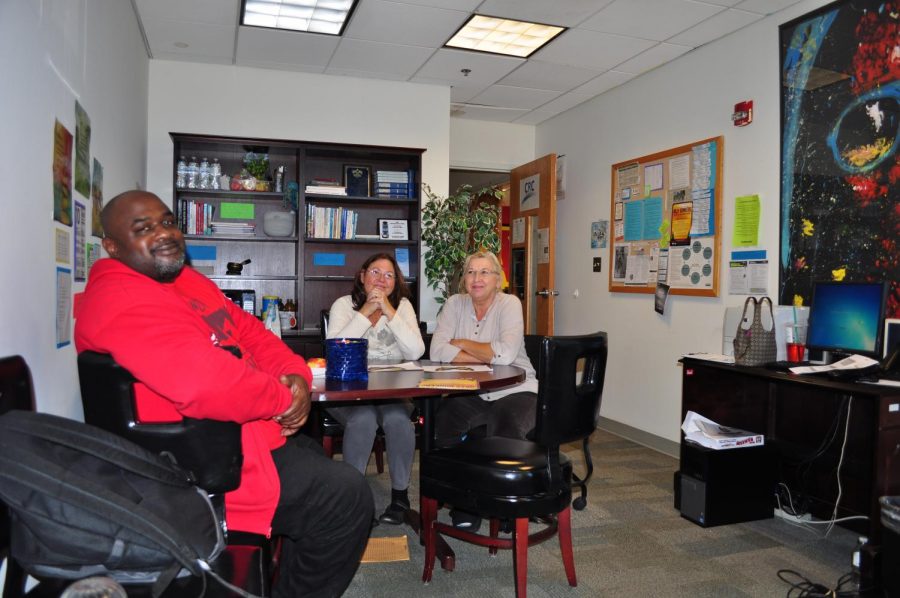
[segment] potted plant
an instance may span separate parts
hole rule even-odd
[[[435,195],[427,184],[422,187],[429,201],[422,209],[422,241],[427,247],[424,254],[425,272],[429,287],[437,292],[436,301],[441,305],[455,292],[462,276],[462,268],[468,255],[482,249],[498,254],[500,249],[499,221],[500,217],[499,201],[503,193],[498,187],[485,187],[474,192],[471,185],[465,184],[456,189],[454,193],[445,198]]]

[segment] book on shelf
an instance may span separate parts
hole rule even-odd
[[[191,235],[203,235],[210,234],[210,223],[215,210],[215,206],[209,203],[191,200],[178,199],[176,210],[180,229],[183,233]]]
[[[407,279],[410,275],[410,262],[409,247],[396,247],[394,250],[397,263],[402,274]]]
[[[358,212],[343,207],[319,206],[307,204],[306,238],[333,239],[354,239],[358,218]]]
[[[305,193],[316,194],[331,195],[346,196],[347,194],[346,188],[342,186],[307,185],[305,188]]]

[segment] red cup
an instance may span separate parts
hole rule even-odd
[[[787,360],[791,362],[798,362],[803,361],[805,350],[805,345],[800,343],[786,343],[786,352]]]

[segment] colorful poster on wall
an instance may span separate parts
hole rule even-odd
[[[75,101],[76,126],[75,149],[75,180],[74,185],[76,190],[86,198],[90,196],[91,179],[90,176],[90,147],[91,131],[90,118],[79,102]]]
[[[56,348],[61,348],[71,343],[72,303],[72,292],[71,269],[62,267],[56,267]]]
[[[782,124],[779,283],[779,301],[786,305],[810,303],[814,282],[823,280],[848,281],[891,281],[886,317],[900,317],[900,245],[897,233],[900,227],[900,158],[898,146],[900,83],[897,76],[897,4],[874,0],[840,0],[780,26]]]
[[[93,173],[91,183],[92,222],[92,234],[99,237],[103,235],[102,225],[100,216],[103,205],[103,168],[100,162],[94,157],[93,164]]]
[[[86,262],[85,246],[86,206],[77,200],[73,202],[74,208],[74,281],[84,281],[86,278],[86,273],[85,260]]]
[[[72,152],[72,134],[56,119],[54,130],[54,147],[52,168],[53,182],[54,220],[66,225],[72,225],[72,178],[71,174]]]

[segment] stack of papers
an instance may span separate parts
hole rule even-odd
[[[750,446],[759,446],[764,444],[764,436],[740,429],[723,426],[712,421],[692,411],[688,411],[682,426],[686,439],[702,446],[716,450],[738,448]]]
[[[790,368],[790,372],[796,374],[806,374],[819,373],[833,371],[845,371],[866,369],[880,364],[876,360],[860,355],[851,355],[851,356],[831,364],[826,365],[806,366],[801,366]]]

